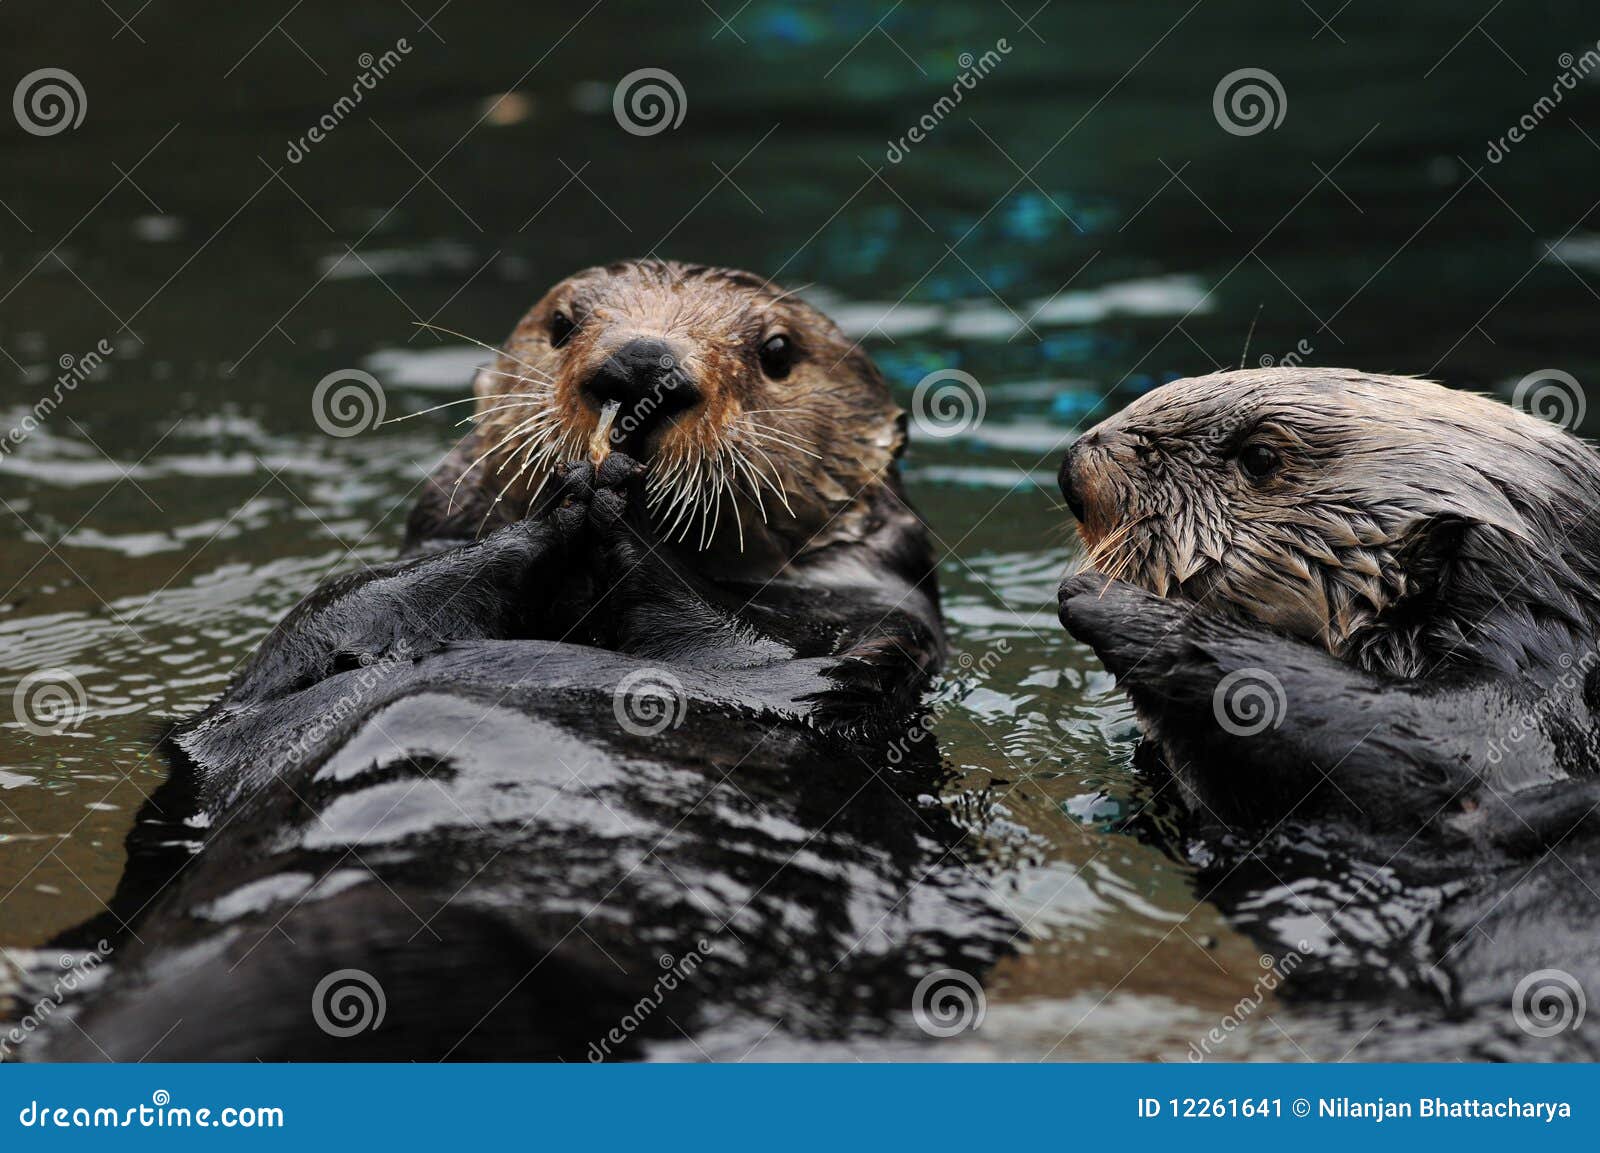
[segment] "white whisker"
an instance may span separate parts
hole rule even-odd
[[[528,364],[504,349],[497,348],[465,334],[451,330],[425,322],[413,322],[419,327],[453,336],[466,341],[496,355],[503,355],[527,368],[546,380],[550,379],[534,365]]]
[[[478,402],[480,398],[473,396],[469,396],[435,405],[415,412],[409,413],[383,421],[380,425],[388,425],[430,414],[455,405]]]

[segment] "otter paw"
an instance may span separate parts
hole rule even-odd
[[[1070,634],[1092,647],[1113,674],[1120,678],[1142,668],[1163,669],[1189,641],[1188,625],[1195,606],[1162,598],[1136,586],[1095,573],[1079,573],[1063,579],[1058,592],[1059,618]]]
[[[588,462],[579,461],[560,466],[555,472],[551,495],[551,507],[564,508],[579,505],[587,506],[592,500],[595,490],[595,467]]]
[[[642,546],[640,539],[645,530],[644,498],[642,482],[646,467],[623,453],[613,453],[596,469],[594,477],[595,494],[590,507],[590,521],[604,539],[625,542],[630,539]]]
[[[1119,629],[1141,613],[1153,610],[1165,603],[1161,599],[1137,587],[1096,572],[1082,572],[1064,577],[1058,589],[1058,615],[1063,625],[1077,638],[1094,645],[1099,637]]]
[[[597,467],[595,474],[595,485],[597,489],[612,488],[627,485],[642,477],[646,470],[643,464],[623,452],[618,451],[611,454]]]

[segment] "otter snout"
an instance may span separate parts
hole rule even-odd
[[[681,355],[667,342],[652,338],[634,338],[613,351],[581,387],[586,401],[597,410],[612,401],[621,405],[612,432],[613,440],[627,449],[637,449],[648,435],[673,417],[695,406],[702,398],[698,384],[683,366]]]
[[[1097,439],[1097,433],[1091,431],[1078,439],[1067,450],[1058,473],[1058,484],[1069,509],[1080,524],[1086,522],[1086,509],[1084,501],[1084,479],[1082,475],[1085,453],[1092,449]]]

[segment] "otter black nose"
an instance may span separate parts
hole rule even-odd
[[[641,338],[632,340],[613,352],[582,387],[586,396],[596,409],[613,400],[621,405],[614,428],[623,441],[640,438],[673,416],[692,407],[702,399],[699,390],[670,345],[661,340]]]
[[[1082,523],[1085,519],[1085,509],[1081,493],[1075,477],[1075,466],[1081,440],[1068,448],[1061,465],[1058,480],[1059,486],[1065,500],[1075,519]]]

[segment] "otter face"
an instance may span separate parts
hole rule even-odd
[[[1442,573],[1476,555],[1523,555],[1542,567],[1536,585],[1545,615],[1573,613],[1570,595],[1556,586],[1600,472],[1591,450],[1559,428],[1491,400],[1422,381],[1324,369],[1265,369],[1179,380],[1154,390],[1079,438],[1061,465],[1060,484],[1088,550],[1088,567],[1163,595],[1191,599],[1307,640],[1366,667],[1411,674],[1419,645],[1390,637],[1402,616],[1408,627],[1432,628],[1454,608],[1442,590]],[[1479,584],[1496,593],[1523,573],[1495,582],[1455,580],[1452,595],[1466,596]],[[1432,623],[1396,609],[1421,603],[1425,591]]]
[[[556,285],[520,322],[493,368],[481,371],[475,386],[486,485],[523,515],[560,464],[589,458],[602,411],[613,417],[609,446],[645,462],[647,505],[657,529],[666,539],[705,549],[787,558],[850,531],[853,507],[864,488],[885,479],[904,444],[903,418],[872,362],[822,314],[779,288],[749,273],[651,260],[621,263],[583,271]]]

